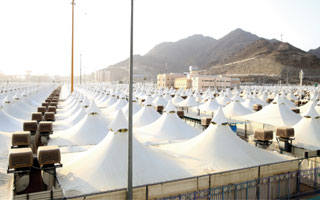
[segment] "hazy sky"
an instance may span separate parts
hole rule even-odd
[[[283,34],[283,41],[288,42],[306,51],[320,46],[320,0],[314,0],[186,0],[135,0],[134,54],[145,54],[155,45],[164,41],[175,41],[196,34],[201,34],[218,39],[235,29],[239,28],[269,39],[275,38],[280,40],[280,35]],[[32,70],[32,74],[55,74],[66,75],[70,74],[71,58],[71,0],[0,0],[0,72],[8,74],[25,74],[25,70]],[[79,75],[80,54],[83,53],[82,65],[87,73],[106,67],[128,58],[129,54],[129,34],[130,0],[76,0],[75,15],[75,75]]]

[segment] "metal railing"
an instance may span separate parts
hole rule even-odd
[[[162,200],[199,199],[221,200],[228,199],[290,199],[294,198],[303,197],[310,195],[320,194],[320,167],[311,169],[303,170],[299,170],[292,172],[277,175],[255,179],[235,184],[230,184],[202,190],[161,198]]]
[[[320,166],[319,157],[314,156],[307,158],[301,158],[269,164],[240,169],[214,173],[205,175],[170,181],[137,186],[134,187],[134,194],[138,195],[140,199],[153,199],[174,200],[185,199],[215,199],[219,200],[226,199],[282,199],[284,198],[289,199],[301,197],[314,194],[320,194]],[[115,197],[118,199],[126,199],[126,188],[109,191],[104,191],[88,194],[79,195],[65,198],[66,199],[85,199],[89,198],[94,199],[95,197],[100,198],[109,198]],[[231,184],[221,185],[213,179],[216,176],[226,177],[232,173],[232,177],[237,176],[244,171],[255,174],[255,179],[244,177],[243,181],[227,181]],[[271,176],[266,176],[266,168],[277,166],[281,168],[285,166],[291,167],[293,169],[282,169],[273,171]],[[181,191],[176,190],[169,192],[167,196],[162,189],[166,190],[174,185],[181,185]],[[185,185],[186,182],[193,182],[196,186],[186,190]],[[201,180],[206,179],[207,183],[206,187],[199,187]],[[155,188],[160,188],[161,192],[162,193],[154,194]],[[165,187],[161,189],[162,185]],[[285,165],[290,163],[290,165]]]

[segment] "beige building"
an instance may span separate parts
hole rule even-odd
[[[94,72],[94,80],[100,82],[105,82],[109,80],[110,80],[111,75],[110,71],[104,70],[101,70]]]
[[[174,82],[174,87],[175,89],[179,89],[181,88],[186,89],[191,88],[191,83],[192,83],[191,79],[186,78],[188,77],[185,77],[181,78],[176,78]]]
[[[195,90],[204,90],[210,87],[211,88],[215,88],[220,89],[225,88],[238,87],[240,83],[240,79],[236,78],[234,78],[218,75],[220,76],[206,75],[198,75],[191,78],[192,82],[192,89]]]
[[[176,73],[164,74],[158,74],[157,77],[157,86],[158,88],[163,87],[169,88],[174,87],[175,89],[179,89],[181,88],[186,89],[191,88],[194,90],[204,90],[210,87],[211,88],[215,88],[219,89],[226,88],[231,88],[238,87],[240,83],[240,79],[238,78],[234,78],[226,76],[218,75],[200,75],[198,69],[198,67],[190,66],[189,69],[189,73],[183,74]]]
[[[158,88],[163,87],[169,88],[174,87],[174,83],[176,78],[184,78],[185,76],[184,74],[176,73],[171,73],[167,74],[158,74],[157,77],[157,86]]]

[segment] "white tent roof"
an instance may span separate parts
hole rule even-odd
[[[187,167],[196,174],[205,174],[217,171],[222,171],[242,168],[286,160],[279,155],[254,147],[241,139],[232,131],[228,125],[218,124],[211,124],[204,132],[189,140],[183,142],[159,146],[159,148],[175,156],[185,162],[186,167]]]
[[[176,105],[177,105],[184,100],[180,95],[177,94],[172,98],[172,102]]]
[[[231,120],[226,118],[226,117],[221,106],[220,106],[214,116],[211,121],[212,122],[216,124],[221,124],[231,122]]]
[[[157,96],[152,102],[154,106],[164,106],[164,108],[167,104],[167,100],[161,96]]]
[[[74,105],[71,109],[64,112],[60,112],[60,109],[57,109],[57,113],[55,115],[55,119],[57,120],[61,120],[66,119],[74,114],[80,110],[78,109],[82,109],[80,104],[78,103]]]
[[[261,99],[259,103],[257,100],[259,98],[249,98],[247,99],[243,102],[241,104],[246,108],[250,110],[253,110],[253,106],[256,104],[265,105],[260,102],[262,102]]]
[[[180,108],[181,107],[191,107],[198,106],[199,104],[195,99],[195,97],[193,96],[189,96],[184,100],[179,103]]]
[[[119,110],[116,115],[116,116],[109,126],[109,129],[115,133],[116,133],[121,129],[128,127],[127,121],[122,111],[120,110]]]
[[[310,107],[315,107],[317,103],[317,101],[310,100],[309,102],[304,105],[299,107],[300,111],[300,113],[304,113],[308,110],[309,110]]]
[[[225,107],[223,109],[224,113],[226,117],[230,118],[232,117],[245,115],[253,113],[252,111],[246,108],[238,101],[234,101],[230,103]]]
[[[67,146],[76,145],[82,146],[85,145],[89,145],[98,144],[106,135],[109,130],[108,127],[109,121],[99,114],[100,112],[99,110],[95,110],[95,114],[91,114],[92,112],[88,113],[84,118],[72,127],[65,130],[59,131],[55,131],[53,135],[49,141],[49,145]]]
[[[145,126],[155,121],[162,116],[157,112],[150,106],[143,106],[137,113],[133,115],[133,126],[136,127],[140,127]]]
[[[12,134],[7,132],[0,132],[0,158],[8,158],[8,154],[11,146],[11,138]]]
[[[304,116],[302,117],[307,116],[314,118],[319,116],[320,115],[316,110],[314,106],[310,106],[306,112],[302,113],[301,116]]]
[[[172,100],[169,100],[166,107],[165,106],[164,111],[168,113],[171,112],[177,112],[177,109],[172,102]]]
[[[93,192],[105,191],[114,189],[125,188],[127,183],[127,177],[128,137],[127,132],[122,132],[114,133],[110,131],[103,141],[86,152],[79,153],[77,157],[70,161],[64,164],[63,168],[58,171],[58,179],[61,186],[67,196],[92,193]],[[182,168],[167,154],[154,151],[141,144],[133,137],[133,186],[141,185],[183,178],[192,176]]]
[[[108,100],[99,104],[100,107],[109,107],[113,105],[118,99],[113,95],[109,95],[111,96],[107,99]]]
[[[148,144],[152,144],[167,143],[179,140],[182,140],[189,139],[197,135],[200,131],[190,126],[178,117],[176,113],[164,113],[159,119],[152,123],[146,126],[139,128],[136,129],[137,135],[136,135],[141,142]]]
[[[316,150],[320,149],[320,136],[319,132],[320,128],[320,118],[318,117],[304,117],[293,127],[295,131],[295,140],[293,140],[293,144],[296,146],[308,149],[309,150]]]
[[[86,111],[88,114],[97,113],[97,114],[101,114],[101,111],[97,106],[95,102],[95,100],[92,100],[89,106]]]
[[[116,102],[111,106],[105,109],[103,109],[104,114],[105,113],[116,112],[126,106],[127,102],[128,103],[126,99],[122,98],[120,100],[119,98],[117,102]]]
[[[227,103],[231,101],[231,99],[225,95],[221,95],[223,96],[219,96],[217,100],[218,103],[222,105],[226,105]]]
[[[281,127],[285,126],[290,127],[297,123],[301,118],[300,116],[292,111],[283,103],[277,104],[279,103],[271,103],[270,105],[266,106],[261,110],[255,113],[254,113],[247,115],[241,116],[242,119],[248,120],[261,123],[272,125],[277,127]]]
[[[67,118],[68,119],[57,120],[54,122],[53,123],[53,130],[55,131],[60,130],[64,130],[70,128],[75,125],[84,118],[87,114],[86,109],[82,107],[80,107],[77,112],[76,112]]]
[[[7,113],[2,109],[0,107],[0,131],[8,132],[21,131],[23,127],[23,121],[12,116]],[[31,118],[31,113],[30,116]]]
[[[132,104],[133,108],[132,106],[132,113],[133,115],[139,111],[142,107],[135,101],[133,101]],[[125,118],[128,118],[129,104],[128,102],[126,105],[126,107],[125,105],[122,109],[123,114],[127,117]]]
[[[16,118],[24,120],[30,120],[31,118],[31,114],[32,112],[36,112],[36,108],[31,108],[33,107],[27,106],[24,102],[23,104],[22,100],[19,100],[15,102],[10,104],[5,104],[3,110],[10,115]]]
[[[210,112],[215,111],[219,108],[220,104],[218,104],[216,100],[212,98],[209,98],[211,99],[207,99],[209,100],[199,106],[199,109],[202,111],[208,111]]]

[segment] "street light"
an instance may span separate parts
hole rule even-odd
[[[131,25],[130,34],[130,57],[129,76],[129,104],[128,129],[128,173],[127,192],[127,199],[130,200],[132,199],[132,172],[132,153],[132,134],[132,110],[133,90],[133,0],[131,0],[131,17],[130,21]]]
[[[74,7],[75,3],[74,0],[72,0],[72,4],[71,2],[72,6],[72,41],[71,56],[71,93],[73,92],[74,88],[73,84],[74,82],[74,75],[73,73],[74,69],[73,71],[74,65]]]

